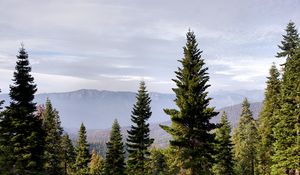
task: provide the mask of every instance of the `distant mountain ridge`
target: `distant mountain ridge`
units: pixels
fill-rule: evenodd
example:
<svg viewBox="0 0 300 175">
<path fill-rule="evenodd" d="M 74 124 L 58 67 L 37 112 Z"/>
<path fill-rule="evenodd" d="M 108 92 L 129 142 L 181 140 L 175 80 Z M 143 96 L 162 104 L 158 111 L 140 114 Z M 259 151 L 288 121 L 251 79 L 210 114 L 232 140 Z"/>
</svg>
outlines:
<svg viewBox="0 0 300 175">
<path fill-rule="evenodd" d="M 35 102 L 39 104 L 44 104 L 47 97 L 52 101 L 54 107 L 59 111 L 63 127 L 68 128 L 79 128 L 81 121 L 85 124 L 88 129 L 106 129 L 110 128 L 113 121 L 116 117 L 118 119 L 121 126 L 130 126 L 131 123 L 130 118 L 132 108 L 135 101 L 136 92 L 120 91 L 113 91 L 89 89 L 82 89 L 77 91 L 57 93 L 47 93 L 37 94 L 35 97 Z M 234 92 L 224 91 L 220 91 L 209 93 L 209 96 L 213 98 L 211 102 L 211 106 L 215 106 L 217 110 L 222 108 L 222 107 L 234 105 L 242 102 L 244 97 L 248 97 L 251 102 L 263 101 L 263 92 L 258 90 L 253 90 L 249 91 L 245 90 L 240 90 Z M 152 100 L 151 105 L 152 111 L 152 115 L 149 122 L 154 123 L 160 123 L 169 120 L 169 117 L 163 111 L 164 108 L 176 108 L 174 103 L 175 95 L 173 94 L 168 94 L 152 92 L 150 94 Z M 6 101 L 5 105 L 8 105 L 10 100 L 8 94 L 0 94 L 0 99 L 4 99 Z"/>
</svg>

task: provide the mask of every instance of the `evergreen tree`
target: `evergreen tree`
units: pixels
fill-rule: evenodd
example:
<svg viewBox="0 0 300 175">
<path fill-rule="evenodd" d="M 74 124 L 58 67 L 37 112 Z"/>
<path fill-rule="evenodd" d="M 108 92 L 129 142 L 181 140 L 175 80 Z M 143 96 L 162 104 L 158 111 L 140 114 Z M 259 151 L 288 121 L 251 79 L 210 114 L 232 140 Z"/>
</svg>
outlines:
<svg viewBox="0 0 300 175">
<path fill-rule="evenodd" d="M 237 128 L 236 127 L 233 134 L 234 152 L 234 158 L 236 163 L 236 167 L 235 168 L 236 174 L 251 175 L 255 175 L 256 163 L 256 155 L 257 137 L 257 133 L 256 122 L 253 118 L 252 116 L 252 112 L 250 110 L 250 105 L 247 99 L 246 97 L 242 104 L 242 111 Z"/>
<path fill-rule="evenodd" d="M 128 165 L 127 169 L 129 174 L 144 175 L 145 171 L 145 166 L 150 154 L 148 149 L 153 142 L 153 139 L 150 138 L 150 134 L 149 123 L 145 123 L 150 117 L 152 113 L 150 105 L 151 100 L 149 94 L 146 89 L 145 83 L 143 80 L 140 84 L 139 90 L 136 98 L 137 100 L 136 104 L 134 105 L 132 113 L 131 120 L 134 124 L 128 132 L 127 144 L 128 148 L 129 155 L 127 163 Z"/>
<path fill-rule="evenodd" d="M 227 117 L 227 115 L 224 111 L 221 118 L 220 126 L 221 127 L 217 129 L 215 133 L 216 135 L 216 146 L 215 144 L 216 151 L 215 160 L 216 158 L 216 163 L 213 167 L 213 171 L 215 175 L 232 175 L 234 174 L 233 167 L 233 153 L 230 132 L 231 134 L 231 127 Z"/>
<path fill-rule="evenodd" d="M 168 168 L 166 160 L 166 157 L 162 151 L 163 150 L 157 149 L 152 149 L 150 152 L 150 159 L 148 167 L 149 173 L 151 175 L 167 175 L 168 173 Z"/>
<path fill-rule="evenodd" d="M 76 155 L 74 147 L 72 143 L 71 139 L 70 139 L 68 134 L 64 134 L 62 137 L 61 148 L 62 146 L 62 158 L 64 169 L 64 173 L 65 175 L 70 174 L 72 174 L 76 157 Z"/>
<path fill-rule="evenodd" d="M 259 163 L 258 168 L 259 174 L 266 175 L 270 175 L 271 173 L 271 164 L 272 166 L 271 155 L 273 154 L 272 145 L 274 141 L 272 129 L 275 126 L 276 122 L 274 116 L 275 110 L 278 110 L 280 107 L 279 99 L 280 91 L 280 80 L 279 78 L 280 74 L 275 65 L 273 64 L 270 70 L 270 75 L 267 79 L 267 87 L 265 91 L 265 97 L 262 110 L 259 115 L 259 125 L 258 130 L 260 138 L 259 137 L 260 141 L 258 147 L 258 159 Z"/>
<path fill-rule="evenodd" d="M 98 155 L 95 149 L 93 149 L 91 159 L 89 166 L 90 170 L 90 175 L 103 175 L 104 173 L 104 161 L 102 157 Z"/>
<path fill-rule="evenodd" d="M 300 44 L 294 54 L 287 61 L 285 65 L 285 71 L 283 75 L 280 98 L 280 109 L 275 113 L 275 117 L 277 121 L 277 123 L 273 129 L 275 141 L 273 145 L 274 147 L 274 155 L 271 157 L 274 163 L 272 167 L 272 175 L 294 174 L 299 173 L 300 147 L 300 126 L 299 122 L 300 110 L 300 60 Z"/>
<path fill-rule="evenodd" d="M 299 35 L 295 25 L 294 22 L 290 21 L 287 26 L 286 30 L 286 35 L 283 35 L 283 41 L 281 41 L 282 46 L 278 45 L 278 46 L 281 50 L 281 52 L 278 52 L 276 57 L 285 57 L 289 59 L 294 53 L 297 46 L 298 44 L 299 46 L 300 40 Z"/>
<path fill-rule="evenodd" d="M 79 137 L 76 149 L 76 155 L 77 153 L 76 160 L 75 164 L 76 174 L 80 175 L 84 175 L 88 174 L 88 164 L 90 160 L 89 150 L 89 146 L 87 142 L 86 133 L 86 129 L 83 123 L 82 123 L 80 127 L 79 133 Z"/>
<path fill-rule="evenodd" d="M 43 123 L 43 127 L 46 133 L 45 135 L 45 139 L 46 145 L 45 143 L 44 158 L 45 162 L 44 167 L 45 172 L 49 175 L 53 175 L 62 174 L 63 170 L 62 163 L 62 146 L 61 144 L 62 140 L 62 136 L 63 130 L 60 125 L 60 121 L 58 113 L 52 106 L 51 102 L 48 98 L 46 101 L 45 110 L 42 115 Z"/>
<path fill-rule="evenodd" d="M 110 139 L 108 143 L 107 144 L 107 148 L 105 166 L 105 175 L 124 175 L 125 173 L 125 165 L 124 160 L 125 162 L 124 154 L 125 154 L 124 150 L 124 146 L 122 141 L 122 137 L 120 129 L 120 127 L 117 120 L 115 120 L 112 126 L 112 129 L 110 135 Z"/>
<path fill-rule="evenodd" d="M 2 106 L 4 102 L 4 100 L 0 100 L 0 110 L 4 109 L 2 107 Z M 0 88 L 0 92 L 1 94 L 1 90 Z"/>
<path fill-rule="evenodd" d="M 35 92 L 37 91 L 36 86 L 34 83 L 34 78 L 30 75 L 31 67 L 30 67 L 27 53 L 22 45 L 18 54 L 14 75 L 14 84 L 10 86 L 10 92 L 9 94 L 12 101 L 3 114 L 4 114 L 0 122 L 0 145 L 7 150 L 10 154 L 6 155 L 5 165 L 2 166 L 3 169 L 7 169 L 11 174 L 36 174 L 41 171 L 41 162 L 43 154 L 44 139 L 43 136 L 42 122 L 34 114 L 37 105 L 33 101 Z"/>
<path fill-rule="evenodd" d="M 210 123 L 210 119 L 218 114 L 212 107 L 208 107 L 211 98 L 207 97 L 208 93 L 206 90 L 210 85 L 207 84 L 209 77 L 207 72 L 208 68 L 205 65 L 204 60 L 201 56 L 202 51 L 199 50 L 195 35 L 191 30 L 187 34 L 187 42 L 184 48 L 184 58 L 178 62 L 182 63 L 182 68 L 178 68 L 178 71 L 175 72 L 177 79 L 173 79 L 177 86 L 177 88 L 172 88 L 176 95 L 175 102 L 179 109 L 165 109 L 165 113 L 171 116 L 172 126 L 162 126 L 163 129 L 170 134 L 174 139 L 170 141 L 170 145 L 174 147 L 183 163 L 183 170 L 187 170 L 189 174 L 194 175 L 199 174 L 203 175 L 212 174 L 211 170 L 213 162 L 213 158 L 214 150 L 213 146 L 214 140 L 214 135 L 210 132 L 217 127 L 214 123 Z"/>
</svg>

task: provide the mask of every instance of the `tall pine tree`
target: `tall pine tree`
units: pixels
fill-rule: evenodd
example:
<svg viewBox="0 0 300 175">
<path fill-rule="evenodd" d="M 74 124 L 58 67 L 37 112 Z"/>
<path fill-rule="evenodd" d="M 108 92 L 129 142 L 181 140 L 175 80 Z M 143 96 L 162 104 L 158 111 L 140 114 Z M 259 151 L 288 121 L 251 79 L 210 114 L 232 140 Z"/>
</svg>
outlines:
<svg viewBox="0 0 300 175">
<path fill-rule="evenodd" d="M 137 101 L 133 108 L 131 120 L 134 124 L 128 132 L 127 144 L 129 155 L 127 163 L 128 165 L 127 169 L 130 175 L 131 174 L 144 175 L 147 162 L 150 154 L 149 152 L 149 148 L 153 141 L 150 137 L 150 133 L 149 124 L 147 121 L 150 117 L 152 113 L 150 105 L 151 100 L 149 94 L 146 89 L 145 83 L 143 80 L 140 85 L 136 99 Z"/>
<path fill-rule="evenodd" d="M 234 164 L 233 159 L 233 145 L 231 142 L 231 127 L 227 117 L 227 115 L 224 111 L 221 118 L 220 126 L 221 127 L 217 129 L 215 133 L 216 135 L 216 142 L 215 146 L 216 150 L 216 155 L 214 156 L 216 160 L 216 162 L 213 167 L 213 171 L 215 175 L 233 175 L 234 173 L 233 168 Z"/>
<path fill-rule="evenodd" d="M 44 169 L 47 174 L 52 175 L 62 174 L 63 170 L 62 159 L 62 144 L 61 146 L 63 129 L 60 125 L 60 121 L 58 113 L 52 106 L 51 101 L 47 98 L 44 112 L 42 113 L 43 127 L 46 133 L 45 134 L 45 141 L 44 160 L 45 161 L 44 165 Z"/>
<path fill-rule="evenodd" d="M 82 123 L 80 127 L 79 134 L 79 136 L 76 149 L 76 155 L 77 153 L 75 165 L 76 174 L 80 175 L 84 175 L 88 174 L 88 164 L 90 160 L 89 150 L 89 146 L 87 142 L 86 129 L 83 123 Z"/>
<path fill-rule="evenodd" d="M 253 118 L 252 113 L 250 110 L 250 105 L 246 97 L 242 104 L 242 113 L 241 113 L 238 125 L 235 129 L 233 135 L 234 150 L 235 168 L 236 174 L 250 175 L 254 175 L 256 173 L 255 171 L 257 163 L 256 160 L 256 148 L 258 139 L 256 122 Z"/>
<path fill-rule="evenodd" d="M 278 46 L 281 50 L 281 52 L 278 52 L 276 56 L 277 57 L 285 57 L 289 59 L 295 52 L 295 50 L 299 44 L 300 42 L 300 40 L 298 32 L 294 23 L 295 22 L 290 21 L 287 26 L 286 31 L 286 35 L 283 35 L 283 41 L 281 41 L 281 45 L 278 45 Z"/>
<path fill-rule="evenodd" d="M 274 141 L 273 133 L 272 130 L 274 127 L 276 123 L 275 116 L 274 118 L 275 111 L 279 109 L 280 107 L 279 99 L 280 95 L 280 85 L 281 83 L 279 78 L 280 74 L 275 65 L 276 64 L 273 64 L 269 72 L 270 76 L 268 77 L 267 78 L 267 87 L 265 91 L 265 97 L 262 110 L 259 115 L 259 125 L 258 129 L 260 140 L 258 147 L 258 159 L 259 163 L 258 168 L 259 174 L 266 175 L 270 175 L 271 173 L 271 164 L 272 166 L 271 155 L 273 154 L 272 145 Z"/>
<path fill-rule="evenodd" d="M 107 148 L 105 164 L 105 174 L 108 175 L 124 175 L 125 173 L 125 159 L 124 154 L 125 154 L 124 150 L 124 146 L 122 141 L 122 137 L 120 129 L 120 127 L 117 120 L 115 120 L 112 126 L 112 129 L 110 135 L 110 139 L 108 143 L 107 144 Z"/>
<path fill-rule="evenodd" d="M 184 58 L 179 61 L 183 66 L 175 72 L 177 79 L 173 79 L 177 86 L 178 87 L 172 89 L 176 95 L 175 102 L 179 109 L 165 109 L 165 113 L 171 116 L 172 126 L 162 126 L 163 129 L 170 134 L 174 138 L 170 142 L 171 146 L 175 147 L 179 151 L 177 152 L 183 163 L 183 169 L 188 170 L 189 174 L 194 175 L 199 174 L 203 175 L 212 174 L 211 170 L 213 162 L 214 146 L 213 148 L 214 136 L 211 131 L 216 128 L 216 124 L 210 123 L 210 119 L 218 114 L 212 107 L 208 107 L 211 98 L 208 97 L 207 87 L 211 86 L 207 84 L 209 79 L 207 71 L 208 69 L 205 65 L 204 60 L 201 56 L 202 51 L 199 50 L 194 32 L 190 31 L 187 34 L 187 42 L 184 48 Z"/>
<path fill-rule="evenodd" d="M 280 109 L 276 112 L 275 116 L 277 123 L 273 129 L 275 141 L 273 145 L 274 147 L 274 155 L 271 157 L 274 163 L 272 167 L 272 175 L 295 174 L 300 172 L 299 163 L 300 158 L 299 154 L 300 150 L 300 126 L 299 122 L 300 110 L 300 60 L 300 44 L 293 55 L 286 62 L 285 67 L 285 71 L 283 75 L 280 98 Z"/>
<path fill-rule="evenodd" d="M 70 139 L 68 134 L 64 134 L 62 137 L 61 148 L 62 146 L 62 159 L 64 170 L 64 175 L 71 174 L 72 174 L 74 170 L 73 170 L 76 157 L 76 155 L 74 147 L 72 143 L 71 139 Z"/>
<path fill-rule="evenodd" d="M 30 67 L 27 53 L 22 45 L 18 54 L 14 75 L 14 84 L 10 86 L 10 92 L 9 94 L 12 101 L 5 111 L 0 123 L 0 145 L 10 152 L 6 157 L 5 165 L 1 168 L 5 168 L 14 174 L 36 174 L 41 171 L 42 166 L 41 162 L 43 154 L 43 150 L 44 142 L 42 124 L 40 120 L 34 115 L 36 109 L 36 105 L 33 101 L 35 92 L 37 91 L 36 85 L 34 83 L 34 78 L 30 75 L 31 67 Z"/>
</svg>

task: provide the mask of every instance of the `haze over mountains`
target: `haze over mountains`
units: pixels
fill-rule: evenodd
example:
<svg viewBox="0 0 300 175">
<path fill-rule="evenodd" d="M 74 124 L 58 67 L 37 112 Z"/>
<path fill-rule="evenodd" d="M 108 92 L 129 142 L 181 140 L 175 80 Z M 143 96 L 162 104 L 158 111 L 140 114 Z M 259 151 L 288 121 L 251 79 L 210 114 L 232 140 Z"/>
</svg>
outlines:
<svg viewBox="0 0 300 175">
<path fill-rule="evenodd" d="M 79 128 L 81 121 L 85 124 L 88 129 L 106 129 L 110 128 L 113 121 L 116 117 L 118 119 L 121 126 L 130 126 L 131 123 L 130 118 L 132 107 L 135 102 L 135 93 L 122 91 L 123 92 L 110 91 L 102 90 L 104 91 L 82 89 L 81 90 L 70 92 L 37 94 L 35 97 L 35 101 L 39 104 L 45 103 L 47 97 L 51 100 L 54 107 L 59 111 L 63 127 L 71 130 Z M 214 99 L 211 102 L 211 106 L 215 106 L 217 110 L 228 106 L 232 106 L 234 107 L 226 108 L 229 115 L 229 119 L 235 124 L 238 119 L 239 112 L 238 111 L 239 106 L 233 106 L 234 105 L 241 103 L 244 97 L 248 97 L 251 102 L 261 102 L 263 99 L 263 91 L 257 90 L 240 90 L 235 92 L 221 91 L 213 92 L 208 95 Z M 174 108 L 175 106 L 174 101 L 175 95 L 152 92 L 150 93 L 152 101 L 151 105 L 153 114 L 149 121 L 151 123 L 159 123 L 169 121 L 169 117 L 163 112 L 163 108 Z M 5 106 L 10 102 L 8 94 L 1 94 L 0 99 L 5 99 Z M 257 103 L 255 108 L 259 109 L 260 103 Z M 216 122 L 217 118 L 213 120 Z"/>
</svg>

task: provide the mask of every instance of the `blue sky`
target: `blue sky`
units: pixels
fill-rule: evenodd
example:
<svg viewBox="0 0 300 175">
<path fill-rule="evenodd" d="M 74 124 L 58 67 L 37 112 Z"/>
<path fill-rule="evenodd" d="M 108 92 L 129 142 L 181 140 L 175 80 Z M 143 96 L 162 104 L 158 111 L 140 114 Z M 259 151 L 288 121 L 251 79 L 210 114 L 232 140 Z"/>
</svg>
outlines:
<svg viewBox="0 0 300 175">
<path fill-rule="evenodd" d="M 287 23 L 291 20 L 300 26 L 300 0 L 250 0 L 246 1 L 236 0 L 206 0 L 183 1 L 179 0 L 148 0 L 53 0 L 49 1 L 31 0 L 24 1 L 14 0 L 0 0 L 0 87 L 3 92 L 8 92 L 20 43 L 23 42 L 29 54 L 35 80 L 38 86 L 38 92 L 58 92 L 82 89 L 101 89 L 120 91 L 136 91 L 140 80 L 145 80 L 150 91 L 170 93 L 174 83 L 170 80 L 175 77 L 174 72 L 180 64 L 176 61 L 182 58 L 185 41 L 185 34 L 190 27 L 196 34 L 200 49 L 203 50 L 203 57 L 209 68 L 211 86 L 210 91 L 248 89 L 264 89 L 269 67 L 275 61 L 277 65 L 285 61 L 274 57 L 276 53 Z"/>
</svg>

